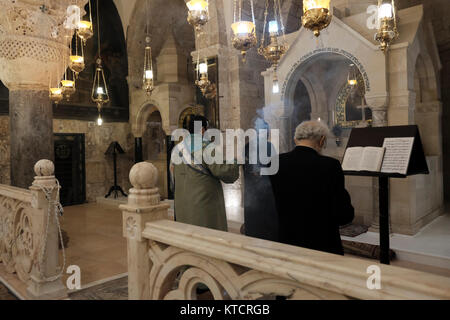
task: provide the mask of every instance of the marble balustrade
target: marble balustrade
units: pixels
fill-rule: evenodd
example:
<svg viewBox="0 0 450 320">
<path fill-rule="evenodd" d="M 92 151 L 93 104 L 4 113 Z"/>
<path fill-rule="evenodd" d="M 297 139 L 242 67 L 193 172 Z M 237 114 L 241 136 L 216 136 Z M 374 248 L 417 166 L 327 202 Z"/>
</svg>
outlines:
<svg viewBox="0 0 450 320">
<path fill-rule="evenodd" d="M 130 192 L 128 204 L 119 206 L 123 211 L 123 234 L 127 239 L 128 249 L 129 300 L 151 300 L 172 299 L 193 300 L 197 298 L 195 290 L 199 284 L 205 284 L 210 289 L 214 299 L 234 299 L 238 300 L 271 299 L 281 296 L 292 299 L 450 299 L 450 279 L 426 273 L 384 265 L 369 261 L 329 254 L 301 248 L 174 222 L 168 219 L 168 206 L 159 202 L 159 193 L 155 185 L 157 170 L 151 163 L 141 163 L 134 166 L 130 173 L 130 180 L 134 187 Z M 380 271 L 381 288 L 377 289 L 370 289 L 373 270 Z"/>
<path fill-rule="evenodd" d="M 0 262 L 7 273 L 16 274 L 20 281 L 27 285 L 27 299 L 52 299 L 67 297 L 66 289 L 62 286 L 61 278 L 51 279 L 60 272 L 57 268 L 59 263 L 58 252 L 58 232 L 54 216 L 55 205 L 48 200 L 43 189 L 49 190 L 51 199 L 57 200 L 57 185 L 54 175 L 54 164 L 48 160 L 40 160 L 35 167 L 36 176 L 32 186 L 28 190 L 0 184 Z M 47 214 L 51 214 L 49 220 Z"/>
</svg>

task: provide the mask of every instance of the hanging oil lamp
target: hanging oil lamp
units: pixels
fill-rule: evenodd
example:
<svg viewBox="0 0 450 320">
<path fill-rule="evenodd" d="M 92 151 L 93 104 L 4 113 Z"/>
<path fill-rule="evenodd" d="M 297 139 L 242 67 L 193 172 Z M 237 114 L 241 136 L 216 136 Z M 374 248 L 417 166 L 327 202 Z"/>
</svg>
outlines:
<svg viewBox="0 0 450 320">
<path fill-rule="evenodd" d="M 242 20 L 242 1 L 244 0 L 239 0 L 239 6 L 237 0 L 234 0 L 234 23 L 231 25 L 233 33 L 232 38 L 232 43 L 235 49 L 239 50 L 241 53 L 244 61 L 245 61 L 247 52 L 249 50 L 257 45 L 257 40 L 255 26 L 256 26 L 255 21 L 253 0 L 249 0 L 250 2 L 252 17 L 252 21 L 246 21 Z"/>
<path fill-rule="evenodd" d="M 203 95 L 207 94 L 207 90 L 211 83 L 208 78 L 208 64 L 207 59 L 202 63 L 197 63 L 197 77 L 196 84 L 199 88 L 201 91 Z"/>
<path fill-rule="evenodd" d="M 82 44 L 80 49 L 79 51 L 78 41 L 79 37 L 77 32 L 75 36 L 75 50 L 73 53 L 73 48 L 71 48 L 71 54 L 69 60 L 69 67 L 75 74 L 76 78 L 78 78 L 79 73 L 83 71 L 85 68 L 84 51 L 83 46 Z"/>
<path fill-rule="evenodd" d="M 315 36 L 319 37 L 321 31 L 329 26 L 332 20 L 332 16 L 330 10 L 330 0 L 303 0 L 303 9 L 304 13 L 302 17 L 302 25 L 309 30 L 313 31 Z"/>
<path fill-rule="evenodd" d="M 270 39 L 270 44 L 265 47 L 265 41 L 267 21 L 268 14 L 269 8 L 269 1 L 266 2 L 266 5 L 264 17 L 264 24 L 263 33 L 261 37 L 261 43 L 259 48 L 258 53 L 263 56 L 266 60 L 270 62 L 272 66 L 276 71 L 278 64 L 282 57 L 286 52 L 288 48 L 285 40 L 284 26 L 281 11 L 281 7 L 280 0 L 273 0 L 273 7 L 274 11 L 273 14 L 275 20 L 269 21 L 268 26 L 269 35 Z M 283 43 L 280 44 L 278 38 L 280 34 L 280 26 L 283 37 Z"/>
<path fill-rule="evenodd" d="M 150 97 L 154 89 L 154 75 L 152 59 L 152 52 L 150 44 L 151 39 L 149 33 L 149 1 L 147 0 L 147 8 L 146 12 L 147 16 L 146 27 L 146 41 L 144 61 L 143 84 L 143 89 L 146 93 Z"/>
<path fill-rule="evenodd" d="M 99 57 L 96 62 L 97 64 L 93 84 L 91 96 L 92 101 L 97 104 L 97 107 L 99 115 L 97 122 L 100 127 L 104 123 L 101 115 L 101 112 L 103 105 L 107 104 L 110 100 L 106 81 L 104 72 L 102 64 L 101 53 L 100 23 L 99 14 L 99 9 L 98 0 L 97 1 L 97 15 L 98 49 L 98 55 Z"/>
<path fill-rule="evenodd" d="M 191 0 L 186 3 L 188 10 L 188 16 L 187 21 L 193 26 L 197 32 L 200 32 L 202 28 L 209 20 L 209 5 L 208 0 Z"/>
<path fill-rule="evenodd" d="M 354 64 L 350 64 L 349 67 L 348 77 L 347 82 L 349 86 L 354 87 L 358 84 L 358 71 L 355 65 Z"/>
<path fill-rule="evenodd" d="M 91 0 L 89 0 L 89 20 L 83 20 L 79 21 L 78 25 L 78 29 L 77 31 L 78 35 L 82 40 L 84 45 L 86 45 L 87 40 L 89 40 L 94 35 L 93 30 L 92 15 Z"/>
<path fill-rule="evenodd" d="M 399 35 L 397 26 L 396 9 L 394 0 L 378 0 L 378 14 L 379 28 L 377 33 L 375 36 L 375 40 L 380 43 L 380 48 L 383 52 L 387 52 L 391 44 Z"/>
</svg>

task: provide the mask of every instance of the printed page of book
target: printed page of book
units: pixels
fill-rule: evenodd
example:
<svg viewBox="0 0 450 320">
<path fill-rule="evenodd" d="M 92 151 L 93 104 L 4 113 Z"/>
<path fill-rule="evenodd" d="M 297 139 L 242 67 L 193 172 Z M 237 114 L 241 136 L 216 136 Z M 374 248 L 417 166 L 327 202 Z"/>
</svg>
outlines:
<svg viewBox="0 0 450 320">
<path fill-rule="evenodd" d="M 355 147 L 351 148 L 348 148 L 346 151 L 343 162 L 342 167 L 344 171 L 360 171 L 360 165 L 364 149 L 363 147 Z"/>
<path fill-rule="evenodd" d="M 414 143 L 414 137 L 409 138 L 385 138 L 383 147 L 387 148 L 386 150 L 381 170 L 381 172 L 386 173 L 397 173 L 406 175 L 408 170 L 411 155 Z"/>
<path fill-rule="evenodd" d="M 361 161 L 360 168 L 361 171 L 380 172 L 385 152 L 385 148 L 375 147 L 366 147 L 364 149 Z"/>
</svg>

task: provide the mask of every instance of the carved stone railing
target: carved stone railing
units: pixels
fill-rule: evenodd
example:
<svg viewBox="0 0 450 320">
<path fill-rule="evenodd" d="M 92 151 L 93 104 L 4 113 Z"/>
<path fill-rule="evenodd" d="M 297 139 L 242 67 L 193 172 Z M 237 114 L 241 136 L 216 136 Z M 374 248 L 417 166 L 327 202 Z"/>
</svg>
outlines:
<svg viewBox="0 0 450 320">
<path fill-rule="evenodd" d="M 122 205 L 124 226 L 123 231 L 128 243 L 129 300 L 152 300 L 169 299 L 196 300 L 196 287 L 202 283 L 209 288 L 214 299 L 269 299 L 281 296 L 292 299 L 450 299 L 450 279 L 434 275 L 396 267 L 381 265 L 374 262 L 329 254 L 243 236 L 179 223 L 167 220 L 167 206 L 160 204 L 157 188 L 155 189 L 156 170 L 150 163 L 139 163 L 130 171 L 130 178 L 134 188 L 130 192 L 130 199 L 128 205 Z M 369 266 L 379 270 L 381 288 L 372 290 L 371 274 L 367 274 Z"/>
<path fill-rule="evenodd" d="M 55 203 L 59 201 L 58 196 L 58 186 L 54 175 L 54 164 L 48 160 L 40 160 L 34 168 L 36 176 L 32 186 L 27 190 L 4 185 L 0 185 L 0 263 L 8 273 L 15 274 L 27 287 L 27 299 L 42 299 L 63 298 L 68 295 L 60 277 L 58 268 L 59 254 L 58 231 L 55 219 Z"/>
</svg>

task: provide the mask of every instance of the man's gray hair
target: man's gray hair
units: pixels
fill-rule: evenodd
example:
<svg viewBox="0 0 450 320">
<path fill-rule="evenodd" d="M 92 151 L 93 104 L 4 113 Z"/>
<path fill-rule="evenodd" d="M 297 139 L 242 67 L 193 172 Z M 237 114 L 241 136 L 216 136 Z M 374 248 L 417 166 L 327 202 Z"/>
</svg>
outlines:
<svg viewBox="0 0 450 320">
<path fill-rule="evenodd" d="M 319 141 L 323 137 L 327 137 L 330 133 L 329 129 L 326 124 L 320 121 L 305 121 L 299 125 L 296 129 L 295 136 L 296 141 L 305 140 L 310 140 Z"/>
</svg>

